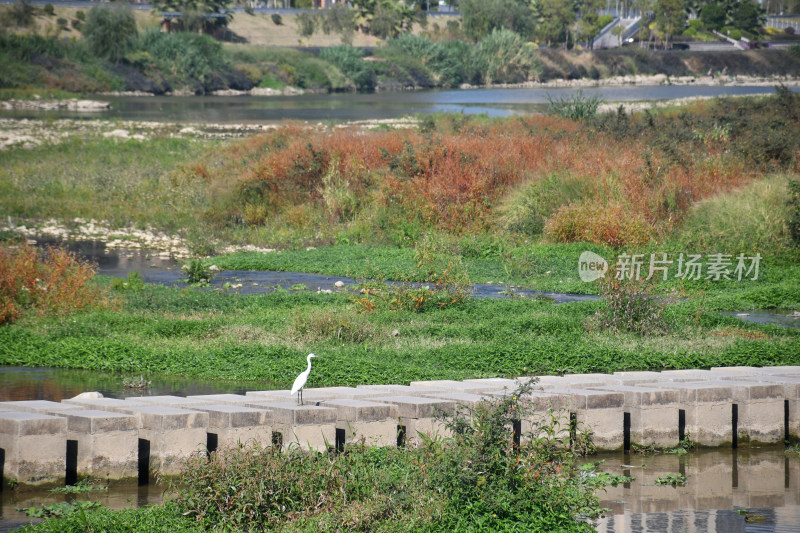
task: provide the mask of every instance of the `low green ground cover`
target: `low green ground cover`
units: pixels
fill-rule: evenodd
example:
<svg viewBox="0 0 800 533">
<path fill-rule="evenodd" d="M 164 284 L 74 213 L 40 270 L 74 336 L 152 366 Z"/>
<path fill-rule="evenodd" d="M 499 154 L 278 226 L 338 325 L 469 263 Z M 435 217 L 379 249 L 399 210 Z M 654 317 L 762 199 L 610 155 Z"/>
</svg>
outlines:
<svg viewBox="0 0 800 533">
<path fill-rule="evenodd" d="M 307 352 L 321 354 L 309 381 L 312 386 L 352 385 L 367 383 L 406 383 L 416 380 L 648 369 L 705 368 L 710 366 L 800 364 L 800 332 L 772 326 L 746 325 L 735 318 L 716 315 L 699 299 L 668 305 L 662 314 L 666 328 L 648 335 L 596 326 L 594 316 L 606 306 L 601 302 L 560 304 L 532 299 L 472 299 L 444 308 L 420 312 L 379 308 L 368 314 L 354 302 L 362 295 L 322 294 L 304 290 L 245 296 L 209 290 L 150 287 L 118 294 L 118 308 L 92 311 L 59 318 L 32 317 L 0 328 L 0 363 L 6 365 L 51 366 L 125 372 L 177 374 L 219 379 L 265 381 L 278 386 L 288 386 Z"/>
</svg>

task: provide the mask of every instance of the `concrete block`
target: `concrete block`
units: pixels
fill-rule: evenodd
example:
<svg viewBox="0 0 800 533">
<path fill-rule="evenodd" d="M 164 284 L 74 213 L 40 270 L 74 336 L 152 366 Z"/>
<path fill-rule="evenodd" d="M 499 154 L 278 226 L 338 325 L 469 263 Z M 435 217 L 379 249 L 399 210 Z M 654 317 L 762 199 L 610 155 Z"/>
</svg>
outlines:
<svg viewBox="0 0 800 533">
<path fill-rule="evenodd" d="M 293 402 L 265 401 L 256 403 L 271 411 L 273 419 L 272 427 L 273 435 L 279 434 L 283 448 L 295 446 L 305 450 L 310 449 L 320 451 L 324 451 L 335 445 L 335 438 L 337 414 L 336 409 L 307 404 L 300 406 Z"/>
<path fill-rule="evenodd" d="M 782 442 L 784 438 L 784 388 L 779 384 L 760 381 L 718 380 L 709 382 L 709 384 L 728 384 L 732 389 L 732 398 L 738 405 L 738 420 L 739 444 L 744 446 L 747 442 L 756 443 L 773 443 Z"/>
<path fill-rule="evenodd" d="M 467 381 L 443 380 L 435 380 L 431 381 L 417 381 L 410 384 L 411 387 L 458 392 L 478 393 L 488 391 L 501 391 L 505 388 L 494 380 Z"/>
<path fill-rule="evenodd" d="M 268 446 L 272 444 L 272 412 L 265 409 L 257 409 L 241 405 L 219 404 L 209 404 L 189 408 L 207 413 L 209 418 L 207 432 L 217 436 L 217 446 L 222 447 L 228 447 L 255 442 L 262 446 Z"/>
<path fill-rule="evenodd" d="M 569 381 L 592 382 L 599 383 L 603 383 L 607 381 L 612 378 L 613 374 L 599 373 L 588 373 L 584 374 L 566 374 L 563 376 L 565 380 Z"/>
<path fill-rule="evenodd" d="M 394 395 L 396 396 L 377 396 L 374 401 L 391 404 L 397 407 L 400 425 L 405 428 L 405 441 L 408 446 L 418 446 L 421 442 L 421 435 L 432 437 L 440 436 L 447 437 L 449 433 L 443 424 L 436 419 L 437 415 L 441 413 L 449 414 L 454 413 L 456 402 L 441 399 L 416 396 Z"/>
<path fill-rule="evenodd" d="M 427 394 L 424 394 L 423 397 L 445 400 L 454 402 L 459 405 L 473 409 L 476 405 L 482 401 L 490 401 L 497 398 L 496 396 L 492 395 L 482 394 L 460 391 L 445 392 L 434 390 Z"/>
<path fill-rule="evenodd" d="M 470 379 L 464 380 L 464 383 L 474 383 L 482 386 L 491 387 L 484 390 L 501 390 L 506 389 L 510 391 L 516 390 L 519 386 L 532 380 L 538 381 L 538 378 L 524 377 L 514 379 L 500 378 L 492 378 Z M 535 387 L 539 385 L 536 383 Z"/>
<path fill-rule="evenodd" d="M 320 403 L 321 406 L 333 408 L 337 410 L 336 430 L 344 431 L 345 443 L 363 440 L 369 446 L 395 446 L 397 441 L 398 411 L 396 405 L 345 398 L 339 399 L 326 400 Z"/>
<path fill-rule="evenodd" d="M 579 429 L 592 432 L 592 438 L 596 447 L 601 450 L 617 450 L 622 448 L 624 443 L 624 413 L 623 409 L 624 401 L 624 395 L 620 393 L 611 391 L 571 389 L 567 388 L 549 388 L 544 391 L 551 394 L 556 394 L 565 398 L 565 406 L 568 411 L 576 413 L 576 419 Z"/>
<path fill-rule="evenodd" d="M 738 366 L 732 367 L 712 367 L 711 371 L 715 371 L 729 373 L 739 373 L 746 376 L 761 375 L 775 375 L 800 376 L 800 366 L 780 366 L 760 367 Z"/>
<path fill-rule="evenodd" d="M 733 376 L 725 379 L 745 379 L 749 381 L 770 383 L 778 385 L 783 388 L 783 400 L 788 403 L 788 426 L 789 434 L 800 438 L 800 376 L 795 377 L 772 374 L 763 374 L 761 375 L 756 375 L 746 378 L 741 378 L 738 376 Z M 784 417 L 784 423 L 786 422 Z"/>
<path fill-rule="evenodd" d="M 449 392 L 447 388 L 425 387 L 415 387 L 403 385 L 389 384 L 387 385 L 358 385 L 357 388 L 362 389 L 369 392 L 362 398 L 366 399 L 384 396 L 421 396 L 432 391 L 438 390 L 444 392 Z"/>
<path fill-rule="evenodd" d="M 67 439 L 77 441 L 78 445 L 78 454 L 77 471 L 78 475 L 100 477 L 111 479 L 121 479 L 137 477 L 138 471 L 138 449 L 139 425 L 136 416 L 114 412 L 89 409 L 69 412 L 64 412 L 59 415 L 67 419 Z"/>
<path fill-rule="evenodd" d="M 219 404 L 242 405 L 253 399 L 245 395 L 239 394 L 232 394 L 227 393 L 223 394 L 197 395 L 187 396 L 187 399 L 202 401 L 206 404 Z"/>
<path fill-rule="evenodd" d="M 161 395 L 157 396 L 128 397 L 124 400 L 139 404 L 164 406 L 183 409 L 187 409 L 198 406 L 208 405 L 209 402 L 195 398 L 166 395 Z"/>
<path fill-rule="evenodd" d="M 323 388 L 315 388 L 303 389 L 303 399 L 304 403 L 314 403 L 331 399 L 355 399 L 364 398 L 375 394 L 368 390 L 351 387 L 325 387 Z M 274 390 L 272 391 L 249 391 L 245 394 L 252 399 L 267 399 L 272 401 L 289 402 L 298 402 L 297 396 L 291 396 L 290 390 Z"/>
<path fill-rule="evenodd" d="M 32 412 L 14 411 L 1 411 L 0 416 L 0 446 L 5 452 L 4 477 L 16 479 L 19 483 L 33 485 L 47 483 L 64 479 L 66 468 L 66 442 L 67 422 L 65 418 Z"/>
<path fill-rule="evenodd" d="M 209 419 L 208 413 L 193 410 L 157 405 L 151 406 L 116 407 L 117 411 L 134 415 L 137 419 L 139 424 L 139 438 L 150 442 L 150 469 L 157 470 L 166 475 L 173 475 L 179 473 L 183 461 L 194 453 L 205 449 L 207 442 L 207 430 Z"/>
<path fill-rule="evenodd" d="M 658 388 L 648 388 L 644 385 L 631 386 L 621 385 L 614 386 L 599 386 L 595 390 L 605 390 L 621 393 L 624 397 L 624 403 L 623 412 L 630 412 L 630 438 L 632 443 L 642 445 L 654 444 L 659 447 L 675 447 L 679 442 L 679 396 L 678 391 Z"/>
<path fill-rule="evenodd" d="M 55 402 L 46 400 L 26 400 L 24 401 L 18 401 L 2 402 L 1 405 L 17 411 L 32 412 L 43 414 L 55 414 L 68 411 L 80 410 L 84 408 L 78 405 L 59 402 Z"/>
<path fill-rule="evenodd" d="M 733 439 L 731 420 L 732 406 L 735 402 L 732 397 L 732 389 L 723 383 L 693 382 L 676 382 L 652 383 L 645 384 L 649 388 L 664 388 L 678 391 L 681 408 L 685 411 L 685 429 L 693 441 L 699 445 L 712 447 L 731 443 Z"/>
<path fill-rule="evenodd" d="M 146 405 L 146 404 L 134 401 L 111 398 L 81 399 L 76 399 L 67 399 L 62 401 L 63 404 L 74 405 L 85 409 L 94 410 L 116 411 L 117 408 L 123 408 Z"/>
</svg>

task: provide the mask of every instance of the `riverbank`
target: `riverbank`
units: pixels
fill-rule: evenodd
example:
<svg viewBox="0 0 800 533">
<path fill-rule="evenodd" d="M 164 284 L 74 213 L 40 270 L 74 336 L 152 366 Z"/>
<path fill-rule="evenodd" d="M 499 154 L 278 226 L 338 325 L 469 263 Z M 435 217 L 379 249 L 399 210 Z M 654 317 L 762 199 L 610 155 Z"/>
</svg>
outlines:
<svg viewBox="0 0 800 533">
<path fill-rule="evenodd" d="M 708 83 L 758 84 L 795 83 L 800 72 L 800 59 L 793 50 L 763 49 L 729 52 L 653 51 L 641 48 L 589 51 L 575 51 L 530 47 L 515 33 L 502 46 L 510 49 L 492 55 L 481 51 L 492 42 L 434 41 L 423 36 L 405 35 L 366 49 L 342 45 L 318 49 L 255 46 L 248 44 L 221 44 L 208 37 L 182 33 L 162 34 L 151 28 L 131 44 L 131 51 L 114 63 L 95 56 L 83 40 L 62 42 L 38 36 L 7 35 L 0 38 L 0 49 L 8 63 L 8 79 L 4 80 L 5 94 L 32 88 L 45 92 L 59 90 L 82 94 L 243 94 L 276 95 L 358 91 L 363 93 L 458 87 L 571 87 Z M 179 61 L 177 50 L 182 49 L 193 61 Z M 510 64 L 500 64 L 498 57 L 517 57 Z"/>
</svg>

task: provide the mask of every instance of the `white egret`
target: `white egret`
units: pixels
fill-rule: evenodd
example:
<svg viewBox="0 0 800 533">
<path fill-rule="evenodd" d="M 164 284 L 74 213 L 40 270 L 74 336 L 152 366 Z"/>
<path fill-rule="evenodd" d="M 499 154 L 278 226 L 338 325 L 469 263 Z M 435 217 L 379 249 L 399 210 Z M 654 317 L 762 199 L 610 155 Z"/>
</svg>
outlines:
<svg viewBox="0 0 800 533">
<path fill-rule="evenodd" d="M 290 394 L 293 396 L 297 393 L 299 393 L 299 405 L 303 405 L 302 390 L 306 383 L 311 370 L 311 358 L 319 357 L 312 353 L 307 356 L 308 365 L 307 369 L 298 375 L 293 384 Z"/>
</svg>

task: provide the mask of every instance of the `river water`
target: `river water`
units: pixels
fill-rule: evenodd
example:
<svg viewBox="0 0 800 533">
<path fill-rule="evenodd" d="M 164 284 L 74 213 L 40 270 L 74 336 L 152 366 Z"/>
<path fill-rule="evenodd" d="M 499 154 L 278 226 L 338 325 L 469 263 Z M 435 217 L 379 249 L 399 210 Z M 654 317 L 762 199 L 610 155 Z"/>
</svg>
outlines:
<svg viewBox="0 0 800 533">
<path fill-rule="evenodd" d="M 433 90 L 366 94 L 348 93 L 295 95 L 291 96 L 156 96 L 128 97 L 101 96 L 92 98 L 110 102 L 111 110 L 97 113 L 81 113 L 62 110 L 52 111 L 18 110 L 0 112 L 0 117 L 33 118 L 101 118 L 115 120 L 130 120 L 185 123 L 274 123 L 286 120 L 317 121 L 348 121 L 388 119 L 421 113 L 452 112 L 470 114 L 486 114 L 493 117 L 512 116 L 542 111 L 549 99 L 571 98 L 578 89 L 570 88 L 489 88 L 461 90 Z M 582 89 L 584 96 L 599 98 L 607 102 L 622 102 L 699 97 L 734 96 L 774 93 L 774 87 L 727 85 L 677 85 L 649 86 L 596 87 Z"/>
</svg>

